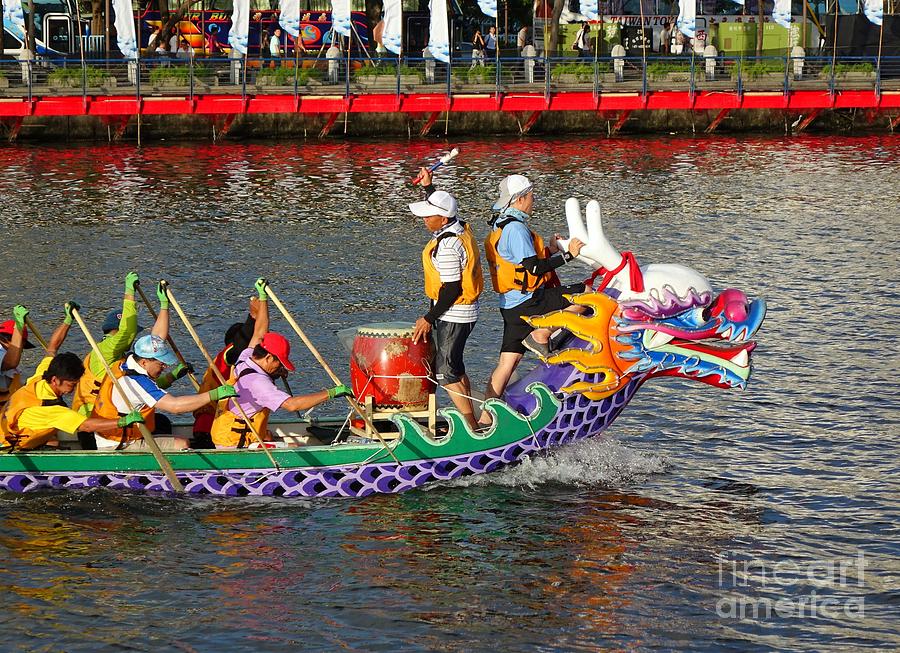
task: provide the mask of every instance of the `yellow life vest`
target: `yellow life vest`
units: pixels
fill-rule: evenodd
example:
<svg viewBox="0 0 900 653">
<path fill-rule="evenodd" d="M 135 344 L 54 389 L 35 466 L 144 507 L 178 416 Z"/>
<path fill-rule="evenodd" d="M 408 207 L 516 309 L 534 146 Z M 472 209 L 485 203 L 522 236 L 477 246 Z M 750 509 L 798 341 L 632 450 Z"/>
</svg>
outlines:
<svg viewBox="0 0 900 653">
<path fill-rule="evenodd" d="M 245 448 L 252 442 L 256 441 L 251 428 L 242 416 L 237 415 L 228 408 L 229 399 L 221 399 L 217 404 L 216 415 L 210 433 L 213 443 L 218 447 L 230 447 Z M 266 440 L 269 409 L 263 408 L 250 418 L 250 422 L 262 439 Z M 227 384 L 234 386 L 240 378 L 249 374 L 264 374 L 248 366 L 238 374 L 232 373 Z"/>
<path fill-rule="evenodd" d="M 539 276 L 531 275 L 520 263 L 513 263 L 503 258 L 498 251 L 498 243 L 504 227 L 515 219 L 513 217 L 495 222 L 494 228 L 485 240 L 485 254 L 489 264 L 489 268 L 493 287 L 496 292 L 503 293 L 515 290 L 523 292 L 532 292 L 541 287 L 553 277 L 553 273 L 549 272 Z M 543 240 L 540 236 L 529 230 L 537 257 L 541 259 L 546 258 Z"/>
<path fill-rule="evenodd" d="M 97 398 L 105 372 L 99 377 L 94 374 L 91 368 L 90 361 L 93 352 L 86 354 L 83 360 L 84 372 L 77 385 L 73 395 L 72 406 L 73 410 L 89 415 Z"/>
<path fill-rule="evenodd" d="M 457 236 L 463 245 L 467 257 L 467 261 L 461 275 L 462 285 L 462 293 L 453 304 L 474 304 L 478 299 L 483 289 L 484 284 L 479 251 L 477 243 L 469 225 L 462 221 L 464 229 L 462 234 L 446 232 L 437 238 L 430 241 L 423 251 L 422 260 L 424 272 L 425 292 L 430 299 L 437 301 L 442 282 L 433 258 L 439 241 L 447 237 Z"/>
<path fill-rule="evenodd" d="M 7 445 L 12 445 L 20 449 L 31 449 L 39 447 L 56 437 L 56 428 L 38 429 L 19 428 L 18 420 L 24 410 L 35 407 L 48 406 L 66 406 L 65 402 L 60 396 L 54 400 L 42 399 L 38 396 L 36 387 L 39 382 L 43 381 L 43 377 L 35 377 L 13 394 L 5 411 L 0 419 L 0 434 Z"/>
<path fill-rule="evenodd" d="M 119 412 L 113 401 L 113 392 L 118 392 L 115 388 L 113 381 L 107 374 L 102 380 L 92 412 L 91 416 L 106 419 L 116 420 L 125 414 Z M 139 440 L 143 437 L 138 425 L 134 424 L 123 428 L 115 427 L 101 431 L 96 431 L 101 437 L 124 444 L 130 441 Z M 144 406 L 140 411 L 144 419 L 145 426 L 152 432 L 155 427 L 155 407 Z M 114 377 L 117 380 L 129 375 L 137 374 L 123 369 L 125 360 L 115 361 L 110 367 Z"/>
</svg>

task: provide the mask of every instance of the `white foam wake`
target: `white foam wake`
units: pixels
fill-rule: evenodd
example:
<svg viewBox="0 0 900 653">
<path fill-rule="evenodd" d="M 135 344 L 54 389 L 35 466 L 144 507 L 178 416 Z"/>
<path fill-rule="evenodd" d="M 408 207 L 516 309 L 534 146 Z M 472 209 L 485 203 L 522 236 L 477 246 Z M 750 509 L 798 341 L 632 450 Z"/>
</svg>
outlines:
<svg viewBox="0 0 900 653">
<path fill-rule="evenodd" d="M 453 481 L 453 485 L 465 487 L 476 485 L 497 484 L 509 487 L 525 487 L 532 488 L 547 483 L 555 483 L 578 486 L 588 486 L 598 484 L 617 486 L 631 484 L 652 475 L 665 472 L 668 466 L 664 458 L 632 450 L 614 439 L 603 438 L 586 440 L 554 450 L 549 454 L 528 458 L 513 467 L 491 474 L 471 476 Z"/>
</svg>

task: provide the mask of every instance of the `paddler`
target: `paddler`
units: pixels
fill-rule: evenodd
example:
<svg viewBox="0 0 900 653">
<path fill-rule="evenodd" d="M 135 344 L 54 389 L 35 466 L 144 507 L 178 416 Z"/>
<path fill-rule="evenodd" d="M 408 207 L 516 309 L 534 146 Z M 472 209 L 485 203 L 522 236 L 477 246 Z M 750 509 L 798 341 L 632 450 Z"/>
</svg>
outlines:
<svg viewBox="0 0 900 653">
<path fill-rule="evenodd" d="M 0 412 L 4 409 L 11 395 L 22 386 L 20 372 L 18 368 L 23 350 L 35 348 L 27 339 L 27 331 L 25 325 L 25 319 L 28 314 L 28 309 L 21 305 L 16 305 L 13 310 L 14 319 L 0 323 Z"/>
<path fill-rule="evenodd" d="M 128 404 L 140 411 L 148 428 L 152 433 L 169 432 L 170 428 L 156 427 L 155 410 L 176 414 L 189 413 L 210 402 L 236 395 L 231 385 L 222 385 L 210 390 L 183 396 L 172 395 L 164 390 L 175 380 L 185 375 L 190 368 L 180 362 L 166 341 L 169 328 L 169 302 L 162 285 L 158 283 L 157 294 L 160 304 L 158 315 L 151 333 L 135 340 L 130 354 L 110 365 L 112 373 L 127 396 L 126 403 L 107 374 L 102 380 L 92 412 L 93 416 L 111 419 L 129 412 Z M 115 429 L 94 429 L 96 447 L 101 450 L 126 449 L 130 451 L 148 449 L 139 429 L 134 427 Z M 182 450 L 190 445 L 188 439 L 177 437 L 154 437 L 161 450 Z M 172 371 L 166 372 L 168 366 L 173 366 Z"/>
<path fill-rule="evenodd" d="M 239 355 L 229 382 L 234 384 L 238 397 L 220 402 L 212 429 L 212 438 L 216 448 L 228 449 L 258 446 L 252 430 L 235 404 L 235 400 L 263 440 L 270 440 L 267 429 L 268 414 L 279 409 L 290 411 L 300 411 L 309 409 L 331 399 L 353 395 L 350 388 L 342 384 L 311 394 L 292 396 L 276 387 L 274 380 L 282 370 L 294 371 L 295 367 L 290 360 L 290 342 L 279 333 L 269 332 L 268 297 L 265 290 L 267 282 L 261 277 L 255 284 L 259 302 L 252 338 L 246 347 Z M 289 446 L 284 443 L 277 443 L 282 446 Z"/>
<path fill-rule="evenodd" d="M 47 346 L 47 354 L 39 364 L 35 373 L 26 384 L 13 394 L 0 420 L 0 445 L 10 447 L 14 450 L 30 450 L 45 446 L 58 446 L 57 430 L 72 433 L 82 430 L 126 428 L 143 421 L 141 414 L 134 412 L 111 419 L 88 417 L 67 407 L 63 397 L 74 391 L 80 378 L 85 371 L 82 362 L 77 355 L 68 352 L 56 354 L 68 332 L 73 320 L 72 309 L 80 308 L 74 301 L 65 304 L 65 317 L 63 322 L 53 333 Z"/>
<path fill-rule="evenodd" d="M 426 199 L 409 205 L 410 212 L 421 218 L 432 237 L 422 252 L 425 292 L 430 300 L 430 310 L 417 320 L 412 338 L 415 343 L 432 335 L 435 353 L 434 375 L 438 383 L 447 390 L 453 403 L 473 430 L 478 428 L 471 396 L 471 384 L 465 370 L 463 354 L 467 340 L 474 329 L 478 316 L 478 301 L 484 285 L 478 244 L 469 225 L 458 218 L 458 202 L 450 193 L 433 189 L 431 172 L 423 167 L 420 172 L 420 182 L 427 194 Z"/>
<path fill-rule="evenodd" d="M 125 288 L 121 310 L 113 310 L 108 313 L 101 327 L 104 337 L 98 343 L 98 348 L 107 364 L 110 365 L 123 358 L 130 349 L 137 335 L 143 329 L 138 324 L 135 296 L 136 288 L 139 283 L 139 274 L 131 270 L 125 277 Z M 85 371 L 74 394 L 72 408 L 87 416 L 91 415 L 102 382 L 106 374 L 106 368 L 92 350 L 83 359 Z M 192 370 L 189 365 L 179 364 L 157 381 L 160 387 L 166 388 Z M 168 325 L 168 299 L 158 286 L 157 293 L 161 309 L 156 322 L 164 321 Z M 93 432 L 79 432 L 79 440 L 83 449 L 96 449 L 96 443 Z M 161 315 L 164 309 L 167 315 Z"/>
<path fill-rule="evenodd" d="M 226 331 L 224 335 L 224 347 L 214 358 L 214 365 L 224 379 L 229 379 L 239 354 L 245 349 L 252 338 L 260 302 L 257 297 L 251 297 L 248 315 L 244 322 L 235 322 Z M 193 448 L 213 448 L 211 437 L 211 428 L 216 412 L 216 405 L 211 403 L 202 407 L 194 412 L 195 420 L 193 431 Z M 210 366 L 205 372 L 200 384 L 200 391 L 209 390 L 218 385 L 218 379 L 213 370 Z"/>
<path fill-rule="evenodd" d="M 494 290 L 500 294 L 500 307 L 504 328 L 499 360 L 489 379 L 485 394 L 486 399 L 500 397 L 527 349 L 542 357 L 550 355 L 550 329 L 533 329 L 521 318 L 571 308 L 571 304 L 563 295 L 585 291 L 583 283 L 566 286 L 547 287 L 553 271 L 578 255 L 584 243 L 575 237 L 569 241 L 567 252 L 559 253 L 554 241 L 545 251 L 543 240 L 529 228 L 527 223 L 534 204 L 533 186 L 526 176 L 515 174 L 503 179 L 499 185 L 500 194 L 492 209 L 500 212 L 490 222 L 492 230 L 485 241 L 485 250 Z M 483 411 L 478 421 L 482 424 L 490 424 L 490 416 Z"/>
</svg>

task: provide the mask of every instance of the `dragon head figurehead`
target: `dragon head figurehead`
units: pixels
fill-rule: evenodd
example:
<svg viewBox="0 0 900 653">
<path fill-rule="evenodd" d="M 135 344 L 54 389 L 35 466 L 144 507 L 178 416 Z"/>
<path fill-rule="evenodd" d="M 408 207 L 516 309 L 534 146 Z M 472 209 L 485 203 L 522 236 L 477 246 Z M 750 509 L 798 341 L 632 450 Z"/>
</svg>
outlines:
<svg viewBox="0 0 900 653">
<path fill-rule="evenodd" d="M 631 252 L 621 254 L 610 245 L 603 234 L 599 205 L 594 200 L 587 205 L 585 225 L 577 200 L 571 199 L 566 204 L 570 235 L 585 243 L 578 258 L 597 270 L 586 283 L 587 291 L 568 297 L 578 311 L 566 310 L 527 319 L 533 327 L 566 328 L 576 337 L 544 360 L 549 364 L 567 363 L 590 376 L 560 389 L 565 392 L 583 394 L 590 399 L 597 400 L 612 395 L 636 377 L 673 376 L 694 379 L 722 388 L 744 388 L 750 376 L 750 354 L 756 346 L 752 339 L 765 317 L 766 307 L 763 300 L 750 301 L 742 291 L 730 288 L 716 294 L 705 277 L 690 267 L 676 264 L 654 264 L 640 268 Z M 561 240 L 560 247 L 566 248 L 569 240 Z"/>
</svg>

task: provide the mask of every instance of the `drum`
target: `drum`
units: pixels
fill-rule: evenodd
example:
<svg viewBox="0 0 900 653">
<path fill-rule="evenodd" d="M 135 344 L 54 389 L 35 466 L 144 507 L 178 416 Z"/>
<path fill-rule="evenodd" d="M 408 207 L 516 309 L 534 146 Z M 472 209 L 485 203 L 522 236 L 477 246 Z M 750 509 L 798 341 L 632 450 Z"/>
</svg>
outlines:
<svg viewBox="0 0 900 653">
<path fill-rule="evenodd" d="M 376 409 L 417 410 L 427 405 L 429 394 L 434 393 L 435 385 L 431 380 L 432 341 L 419 340 L 417 344 L 412 343 L 413 325 L 404 323 L 367 324 L 358 328 L 352 344 L 350 363 L 351 385 L 357 400 L 364 403 L 366 397 L 371 396 Z"/>
</svg>

